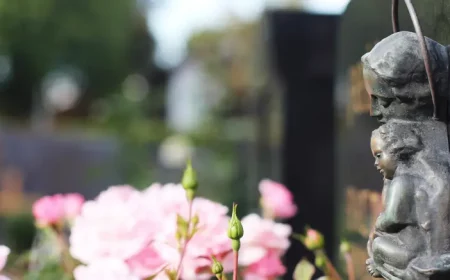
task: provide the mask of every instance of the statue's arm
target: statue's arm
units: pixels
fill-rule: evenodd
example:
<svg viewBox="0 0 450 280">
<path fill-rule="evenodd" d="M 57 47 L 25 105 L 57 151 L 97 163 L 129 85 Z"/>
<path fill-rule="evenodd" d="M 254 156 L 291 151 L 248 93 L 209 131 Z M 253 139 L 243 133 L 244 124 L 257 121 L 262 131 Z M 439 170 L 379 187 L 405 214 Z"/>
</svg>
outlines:
<svg viewBox="0 0 450 280">
<path fill-rule="evenodd" d="M 409 176 L 400 176 L 402 177 L 395 178 L 391 183 L 386 193 L 385 208 L 382 214 L 378 218 L 375 226 L 378 231 L 387 232 L 395 232 L 406 225 L 414 223 L 416 220 L 416 214 L 414 210 L 415 201 L 414 197 L 415 193 L 415 188 L 414 179 Z"/>
</svg>

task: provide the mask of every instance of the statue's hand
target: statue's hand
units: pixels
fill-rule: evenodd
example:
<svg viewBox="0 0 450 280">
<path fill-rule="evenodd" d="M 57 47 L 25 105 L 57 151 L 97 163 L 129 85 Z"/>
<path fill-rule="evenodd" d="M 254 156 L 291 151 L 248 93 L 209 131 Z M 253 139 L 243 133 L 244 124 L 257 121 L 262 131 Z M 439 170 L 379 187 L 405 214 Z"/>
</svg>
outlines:
<svg viewBox="0 0 450 280">
<path fill-rule="evenodd" d="M 372 258 L 370 258 L 366 260 L 366 268 L 370 275 L 374 278 L 381 278 L 381 274 L 378 271 L 374 262 Z"/>
<path fill-rule="evenodd" d="M 388 264 L 383 264 L 383 268 L 379 268 L 380 273 L 385 279 L 390 280 L 429 280 L 430 275 L 426 273 L 421 273 L 413 267 L 409 266 L 405 269 L 399 269 L 392 266 Z"/>
</svg>

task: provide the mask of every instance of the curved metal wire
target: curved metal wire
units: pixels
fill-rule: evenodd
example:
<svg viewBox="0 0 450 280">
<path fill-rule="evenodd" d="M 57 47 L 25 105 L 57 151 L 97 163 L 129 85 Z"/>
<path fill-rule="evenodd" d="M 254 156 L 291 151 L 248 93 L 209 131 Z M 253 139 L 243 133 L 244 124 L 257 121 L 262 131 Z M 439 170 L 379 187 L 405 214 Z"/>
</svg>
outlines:
<svg viewBox="0 0 450 280">
<path fill-rule="evenodd" d="M 437 119 L 437 115 L 436 94 L 431 66 L 428 49 L 426 43 L 417 15 L 411 0 L 404 0 L 406 5 L 412 21 L 420 44 L 422 56 L 423 56 L 426 72 L 429 83 L 431 93 L 432 97 L 433 107 L 433 119 Z M 399 31 L 398 10 L 398 0 L 392 0 L 392 21 L 394 33 Z"/>
<path fill-rule="evenodd" d="M 391 9 L 392 15 L 392 22 L 393 32 L 395 33 L 399 31 L 399 26 L 398 13 L 398 9 L 399 1 L 397 0 L 392 0 L 392 11 Z"/>
</svg>

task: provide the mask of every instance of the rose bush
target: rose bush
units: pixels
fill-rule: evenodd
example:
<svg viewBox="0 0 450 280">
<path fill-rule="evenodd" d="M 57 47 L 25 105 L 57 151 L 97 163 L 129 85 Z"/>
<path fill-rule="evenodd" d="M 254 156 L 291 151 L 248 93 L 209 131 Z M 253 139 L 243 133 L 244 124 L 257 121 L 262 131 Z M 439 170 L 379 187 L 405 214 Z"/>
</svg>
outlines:
<svg viewBox="0 0 450 280">
<path fill-rule="evenodd" d="M 278 218 L 282 219 L 292 217 L 298 211 L 292 195 L 284 185 L 270 180 L 262 180 L 259 186 L 263 215 L 252 213 L 240 220 L 235 204 L 230 218 L 228 207 L 208 199 L 195 196 L 198 185 L 195 170 L 188 164 L 181 184 L 153 184 L 141 192 L 129 185 L 111 186 L 99 194 L 95 199 L 87 201 L 79 194 L 58 194 L 41 198 L 33 204 L 33 213 L 37 227 L 42 231 L 53 236 L 54 246 L 60 248 L 59 264 L 64 275 L 56 277 L 60 279 L 68 275 L 69 279 L 82 280 L 106 279 L 117 280 L 188 280 L 209 279 L 214 276 L 221 280 L 225 278 L 227 273 L 233 273 L 233 279 L 258 280 L 273 280 L 286 274 L 286 268 L 281 260 L 290 246 L 290 236 L 298 239 L 316 254 L 316 264 L 323 263 L 324 267 L 319 267 L 329 277 L 334 278 L 337 274 L 323 251 L 324 242 L 322 234 L 308 227 L 305 235 L 293 234 L 290 226 L 274 220 Z M 293 277 L 297 280 L 309 279 L 314 271 L 313 266 L 304 260 L 299 264 Z M 0 245 L 0 270 L 5 264 L 10 249 Z"/>
<path fill-rule="evenodd" d="M 152 276 L 156 279 L 171 279 L 180 269 L 180 279 L 207 279 L 211 277 L 212 256 L 223 266 L 223 273 L 233 272 L 233 257 L 230 241 L 227 235 L 227 229 L 229 225 L 228 207 L 201 197 L 195 197 L 190 204 L 182 185 L 174 184 L 154 184 L 141 192 L 128 185 L 112 186 L 99 194 L 94 200 L 86 201 L 78 194 L 46 196 L 37 201 L 32 208 L 37 224 L 41 227 L 51 227 L 66 220 L 74 221 L 70 224 L 69 252 L 72 258 L 83 263 L 73 268 L 73 276 L 77 280 L 101 279 L 105 277 L 109 279 L 147 279 Z M 283 275 L 287 271 L 280 260 L 289 246 L 290 227 L 261 217 L 256 214 L 250 214 L 241 221 L 247 232 L 242 239 L 239 264 L 243 271 L 243 279 L 269 279 Z M 191 234 L 188 244 L 184 244 L 180 234 Z M 188 225 L 189 218 L 193 222 Z"/>
<path fill-rule="evenodd" d="M 139 277 L 144 278 L 156 275 L 165 267 L 170 270 L 175 270 L 180 258 L 179 242 L 177 238 L 177 221 L 178 217 L 188 218 L 188 204 L 181 185 L 168 184 L 164 186 L 155 184 L 142 192 L 135 190 L 129 186 L 114 186 L 101 193 L 97 199 L 86 202 L 82 208 L 81 213 L 75 220 L 70 238 L 70 251 L 73 257 L 89 265 L 105 258 L 112 258 L 122 261 L 132 273 Z M 228 224 L 227 207 L 203 198 L 195 198 L 192 205 L 193 216 L 198 220 L 198 229 L 190 241 L 182 267 L 183 279 L 199 279 L 201 269 L 209 266 L 211 262 L 206 258 L 213 255 L 223 260 L 229 250 L 229 241 L 225 235 Z M 228 265 L 227 270 L 232 269 Z"/>
</svg>

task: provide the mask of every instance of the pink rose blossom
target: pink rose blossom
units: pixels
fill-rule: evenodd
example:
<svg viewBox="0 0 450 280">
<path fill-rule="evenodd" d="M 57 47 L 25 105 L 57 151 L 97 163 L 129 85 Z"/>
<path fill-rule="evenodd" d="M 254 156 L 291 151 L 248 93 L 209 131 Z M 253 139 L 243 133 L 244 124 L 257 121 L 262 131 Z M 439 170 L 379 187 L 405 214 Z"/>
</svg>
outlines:
<svg viewBox="0 0 450 280">
<path fill-rule="evenodd" d="M 157 231 L 159 224 L 155 222 L 156 216 L 144 211 L 141 193 L 128 186 L 113 186 L 100 194 L 96 200 L 86 202 L 82 208 L 81 214 L 75 219 L 70 238 L 70 249 L 72 256 L 85 263 L 89 263 L 106 257 L 119 259 L 124 261 L 134 256 L 147 247 Z"/>
<path fill-rule="evenodd" d="M 143 249 L 142 251 L 128 259 L 126 262 L 130 268 L 133 273 L 142 278 L 147 278 L 156 275 L 162 271 L 166 267 L 166 262 L 155 248 L 151 246 Z"/>
<path fill-rule="evenodd" d="M 10 253 L 10 249 L 7 247 L 3 245 L 0 245 L 0 271 L 2 271 L 5 266 L 7 262 L 8 257 Z M 9 280 L 9 278 L 5 276 L 1 275 L 0 276 L 0 280 Z"/>
<path fill-rule="evenodd" d="M 297 211 L 297 207 L 294 202 L 292 193 L 283 185 L 274 181 L 265 179 L 261 181 L 259 185 L 259 190 L 261 194 L 262 205 L 268 216 L 270 216 L 273 218 L 280 218 L 284 219 L 293 217 Z"/>
<path fill-rule="evenodd" d="M 211 276 L 210 267 L 211 263 L 210 256 L 215 255 L 222 261 L 230 252 L 230 242 L 226 234 L 229 217 L 227 216 L 228 208 L 222 205 L 203 198 L 195 198 L 193 202 L 192 217 L 197 216 L 199 221 L 198 226 L 198 230 L 188 244 L 187 251 L 183 263 L 182 279 L 207 279 Z M 189 207 L 184 190 L 181 185 L 176 185 L 170 184 L 163 187 L 160 185 L 153 185 L 143 194 L 148 198 L 144 201 L 155 201 L 151 205 L 159 202 L 161 214 L 165 217 L 164 222 L 163 231 L 158 235 L 156 243 L 160 243 L 160 253 L 163 254 L 172 251 L 166 259 L 171 269 L 176 269 L 180 258 L 173 256 L 179 254 L 177 248 L 178 244 L 176 238 L 177 222 L 176 224 L 177 214 L 181 215 L 186 220 L 188 219 Z M 229 272 L 232 268 L 232 261 L 227 261 L 224 265 L 225 271 Z M 203 269 L 207 266 L 207 270 Z"/>
<path fill-rule="evenodd" d="M 277 272 L 278 276 L 283 275 L 285 271 L 281 269 L 282 265 L 280 260 L 290 245 L 289 237 L 292 231 L 290 226 L 272 221 L 268 219 L 264 219 L 255 214 L 250 214 L 242 219 L 242 223 L 245 230 L 245 234 L 241 240 L 241 248 L 239 252 L 239 264 L 244 267 L 252 268 L 249 277 L 255 277 L 257 270 L 269 263 L 278 264 L 274 266 L 273 271 L 265 272 L 266 273 L 273 272 L 273 273 Z M 267 277 L 260 279 L 268 279 Z"/>
<path fill-rule="evenodd" d="M 245 269 L 244 274 L 244 280 L 261 280 L 274 279 L 280 277 L 286 273 L 286 269 L 279 257 L 276 253 L 270 252 L 257 262 L 252 264 Z"/>
<path fill-rule="evenodd" d="M 64 195 L 64 201 L 65 217 L 68 219 L 72 219 L 74 218 L 81 213 L 81 209 L 83 205 L 84 201 L 84 197 L 81 195 L 77 193 L 71 193 Z"/>
<path fill-rule="evenodd" d="M 75 280 L 98 280 L 102 279 L 115 280 L 141 280 L 138 276 L 132 274 L 127 265 L 121 260 L 108 258 L 104 258 L 97 261 L 93 262 L 89 265 L 85 266 L 82 265 L 77 267 L 73 272 Z"/>
<path fill-rule="evenodd" d="M 279 256 L 283 255 L 290 245 L 289 237 L 292 231 L 290 226 L 285 224 L 277 223 L 271 220 L 262 218 L 256 214 L 250 214 L 242 219 L 242 224 L 245 230 L 245 234 L 241 240 L 240 261 L 243 266 L 247 266 L 257 261 L 267 254 L 269 250 L 277 252 Z"/>
<path fill-rule="evenodd" d="M 40 226 L 47 226 L 51 225 L 56 224 L 62 221 L 65 215 L 64 196 L 60 194 L 50 196 L 45 196 L 36 201 L 33 205 L 32 210 L 36 223 Z"/>
<path fill-rule="evenodd" d="M 187 220 L 189 215 L 189 205 L 186 198 L 186 194 L 181 185 L 170 184 L 163 186 L 159 184 L 155 184 L 141 192 L 127 186 L 111 187 L 99 195 L 97 199 L 85 202 L 79 216 L 75 219 L 70 238 L 70 251 L 73 257 L 83 262 L 88 266 L 80 268 L 81 273 L 100 261 L 106 259 L 113 259 L 123 262 L 132 274 L 142 278 L 146 278 L 160 272 L 155 279 L 160 280 L 168 279 L 164 270 L 176 270 L 178 266 L 181 256 L 179 248 L 180 244 L 176 238 L 177 226 L 177 214 Z M 189 280 L 209 279 L 211 275 L 210 267 L 211 263 L 210 255 L 214 255 L 223 263 L 225 271 L 229 272 L 232 268 L 232 258 L 230 242 L 226 234 L 228 225 L 227 207 L 203 198 L 194 198 L 191 217 L 198 217 L 197 231 L 189 242 L 183 262 L 182 273 L 182 279 Z"/>
<path fill-rule="evenodd" d="M 3 245 L 0 245 L 0 272 L 4 268 L 7 262 L 7 259 L 10 253 L 10 249 L 7 247 Z"/>
</svg>

